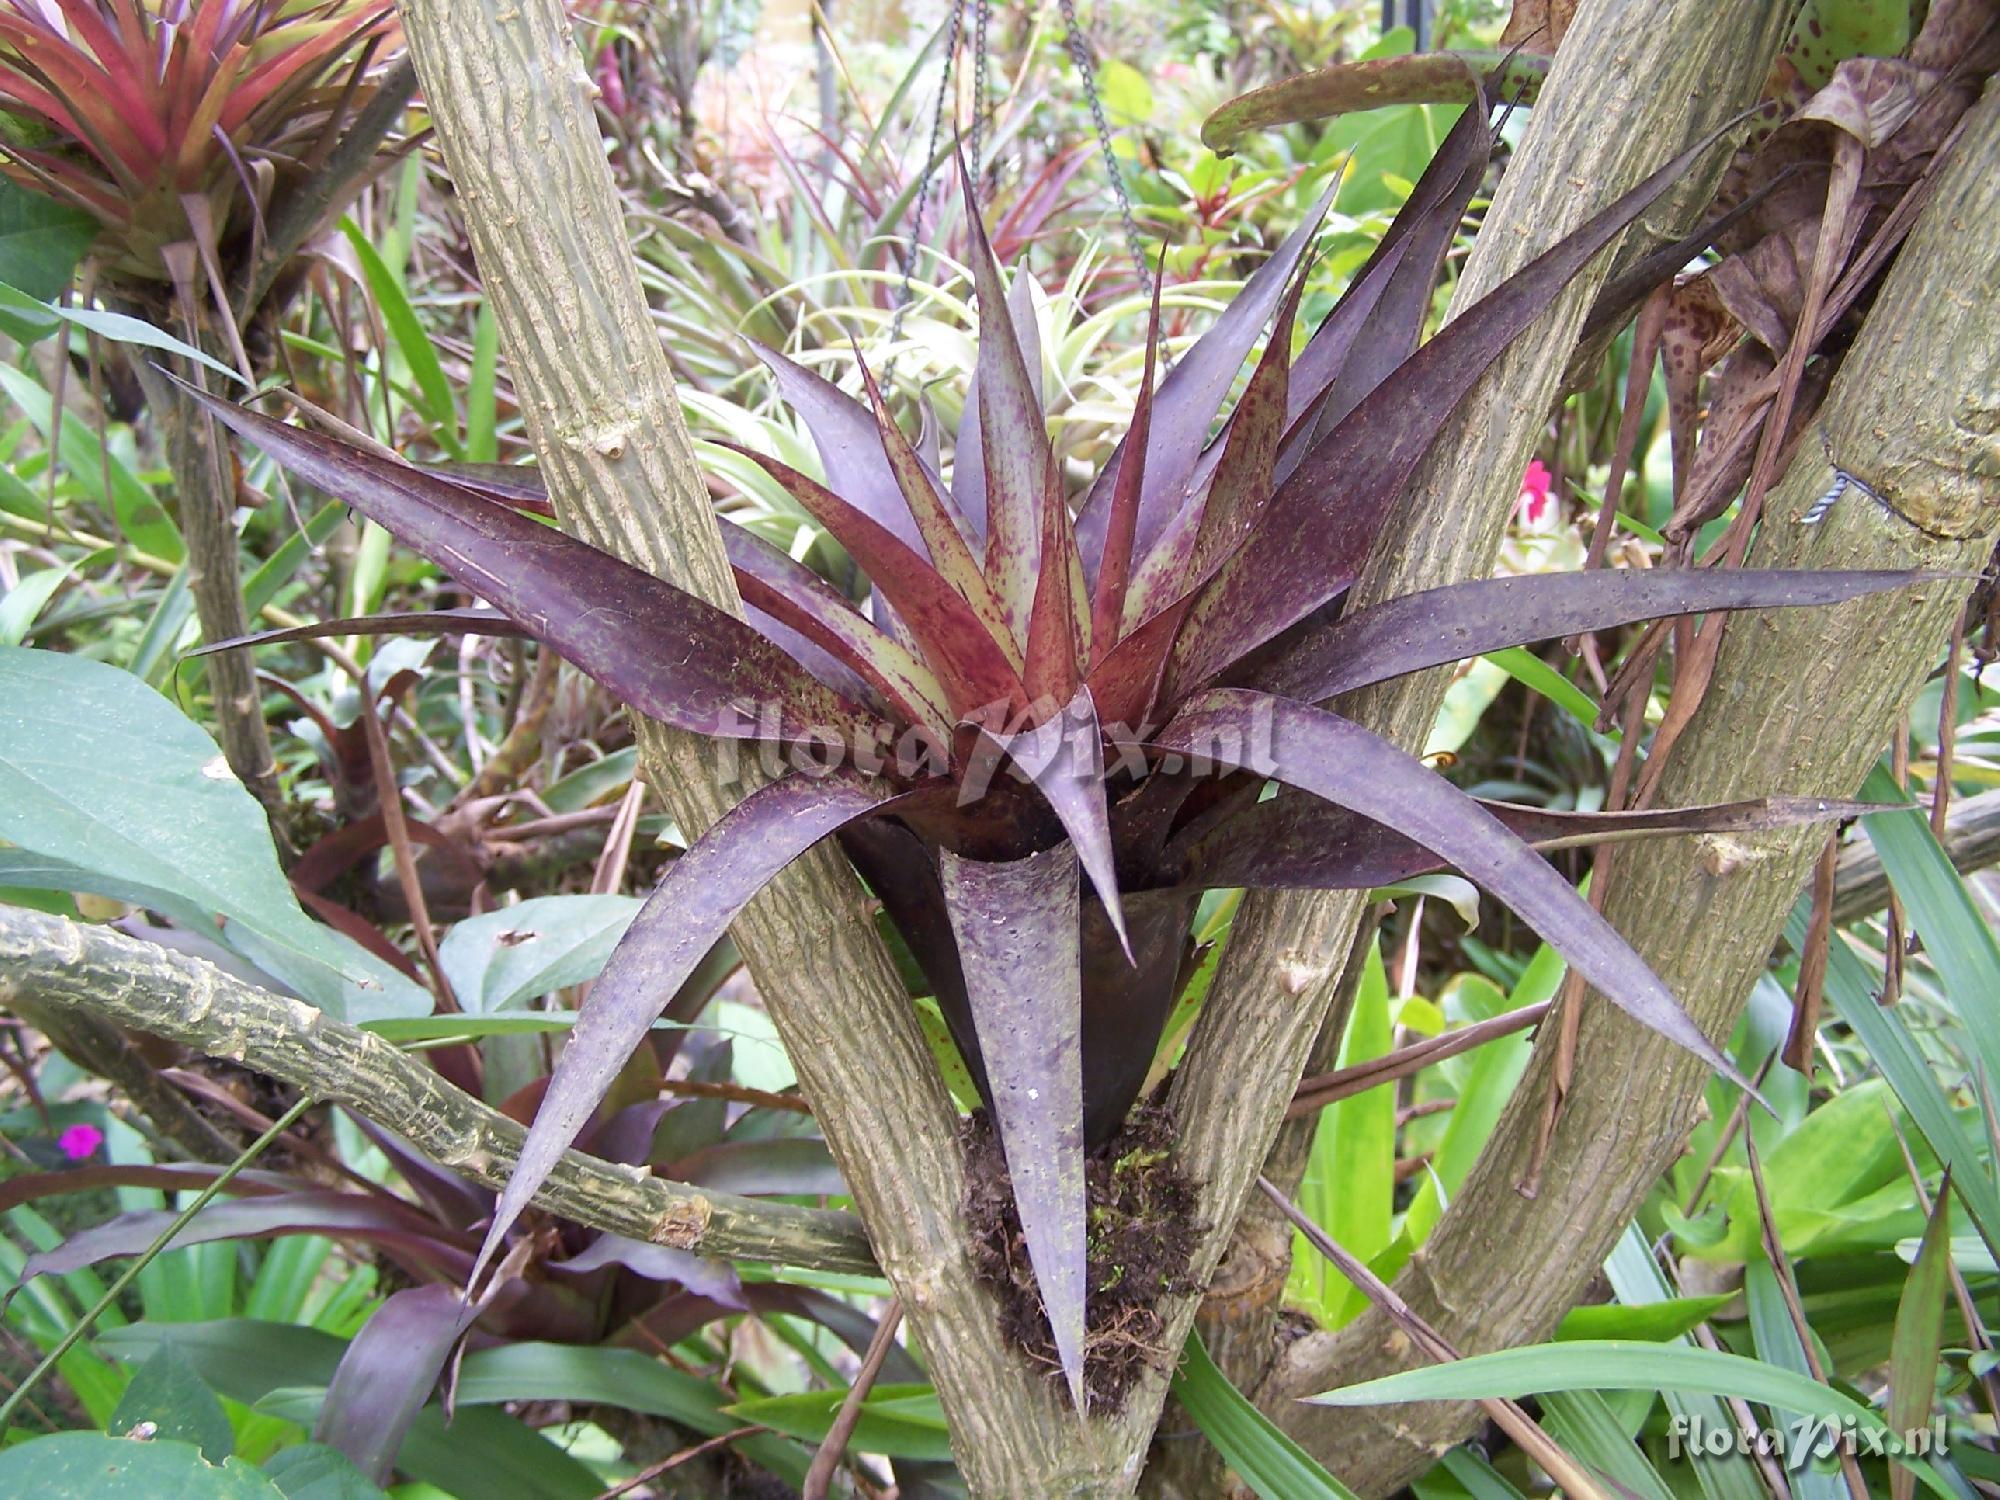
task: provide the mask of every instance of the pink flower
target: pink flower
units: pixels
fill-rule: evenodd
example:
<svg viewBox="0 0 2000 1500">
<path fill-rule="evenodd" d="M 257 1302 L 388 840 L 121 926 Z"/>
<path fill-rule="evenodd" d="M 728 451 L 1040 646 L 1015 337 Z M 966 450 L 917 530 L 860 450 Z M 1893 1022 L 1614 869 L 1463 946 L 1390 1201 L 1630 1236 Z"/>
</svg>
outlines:
<svg viewBox="0 0 2000 1500">
<path fill-rule="evenodd" d="M 1539 458 L 1530 461 L 1522 480 L 1517 513 L 1528 526 L 1539 526 L 1548 512 L 1551 502 L 1552 475 Z"/>
<path fill-rule="evenodd" d="M 58 1144 L 67 1159 L 77 1162 L 87 1161 L 95 1155 L 105 1140 L 103 1132 L 95 1126 L 87 1124 L 78 1124 L 66 1128 L 58 1137 Z"/>
</svg>

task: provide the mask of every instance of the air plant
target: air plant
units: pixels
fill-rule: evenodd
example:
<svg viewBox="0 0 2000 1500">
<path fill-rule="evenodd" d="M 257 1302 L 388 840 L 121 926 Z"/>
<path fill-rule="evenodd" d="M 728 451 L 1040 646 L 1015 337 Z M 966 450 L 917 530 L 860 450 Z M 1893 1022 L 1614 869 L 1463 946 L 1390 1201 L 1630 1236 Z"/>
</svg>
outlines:
<svg viewBox="0 0 2000 1500">
<path fill-rule="evenodd" d="M 99 220 L 106 267 L 119 276 L 157 281 L 168 275 L 159 252 L 170 244 L 223 238 L 251 226 L 279 180 L 309 170 L 368 96 L 371 60 L 396 27 L 390 0 L 0 0 L 0 110 L 6 117 L 0 169 L 20 185 L 83 209 Z"/>
<path fill-rule="evenodd" d="M 1485 580 L 1341 611 L 1402 487 L 1464 394 L 1579 270 L 1690 165 L 1699 147 L 1668 164 L 1417 347 L 1439 266 L 1492 151 L 1486 109 L 1462 117 L 1373 257 L 1294 362 L 1289 354 L 1301 272 L 1324 201 L 1153 390 L 1158 314 L 1131 429 L 1073 510 L 1063 490 L 1034 381 L 1033 319 L 1017 316 L 975 212 L 970 256 L 983 332 L 951 477 L 903 434 L 864 367 L 865 404 L 772 352 L 763 356 L 820 447 L 827 482 L 758 460 L 849 553 L 874 590 L 863 607 L 746 531 L 722 527 L 748 620 L 721 611 L 522 513 L 546 504 L 531 470 L 444 472 L 403 465 L 215 401 L 217 414 L 292 470 L 378 521 L 496 608 L 485 627 L 538 637 L 641 713 L 701 734 L 761 743 L 776 779 L 757 787 L 677 861 L 643 908 L 582 1011 L 491 1226 L 483 1266 L 684 977 L 764 883 L 815 842 L 837 835 L 923 968 L 996 1127 L 1060 1364 L 1080 1405 L 1087 1338 L 1086 1153 L 1115 1134 L 1143 1085 L 1180 984 L 1194 904 L 1211 885 L 1365 888 L 1425 869 L 1453 866 L 1509 905 L 1613 1003 L 1727 1074 L 1729 1067 L 1635 952 L 1526 841 L 1574 837 L 1589 821 L 1477 803 L 1412 756 L 1324 706 L 1342 692 L 1503 647 L 1689 611 L 1826 604 L 1909 581 L 1887 572 L 1632 571 Z M 1819 802 L 1644 815 L 1671 827 L 1762 826 L 1835 812 Z M 1205 440 L 1265 325 L 1271 334 L 1219 436 Z"/>
</svg>

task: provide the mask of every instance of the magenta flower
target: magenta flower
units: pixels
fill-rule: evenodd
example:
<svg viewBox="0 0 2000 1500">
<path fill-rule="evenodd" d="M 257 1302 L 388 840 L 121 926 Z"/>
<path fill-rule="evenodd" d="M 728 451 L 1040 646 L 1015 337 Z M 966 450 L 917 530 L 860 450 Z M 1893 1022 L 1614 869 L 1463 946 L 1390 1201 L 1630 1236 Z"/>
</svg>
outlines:
<svg viewBox="0 0 2000 1500">
<path fill-rule="evenodd" d="M 1529 463 L 1522 479 L 1518 513 L 1523 522 L 1532 527 L 1542 523 L 1551 502 L 1552 475 L 1540 459 L 1536 458 Z"/>
<path fill-rule="evenodd" d="M 58 1137 L 58 1144 L 67 1159 L 77 1162 L 87 1161 L 95 1155 L 103 1143 L 104 1136 L 101 1130 L 91 1124 L 78 1124 L 66 1128 Z"/>
</svg>

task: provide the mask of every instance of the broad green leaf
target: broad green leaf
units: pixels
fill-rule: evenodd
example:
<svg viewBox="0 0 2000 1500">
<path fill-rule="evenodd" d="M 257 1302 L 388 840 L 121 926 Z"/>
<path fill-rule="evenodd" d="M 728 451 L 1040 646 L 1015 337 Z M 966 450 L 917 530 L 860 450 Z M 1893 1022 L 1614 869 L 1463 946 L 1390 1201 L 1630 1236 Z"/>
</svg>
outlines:
<svg viewBox="0 0 2000 1500">
<path fill-rule="evenodd" d="M 1934 1401 L 1950 1275 L 1949 1194 L 1940 1192 L 1898 1305 L 1891 1349 L 1888 1418 L 1892 1430 L 1913 1431 L 1926 1424 Z M 1907 1470 L 1897 1469 L 1891 1473 L 1892 1500 L 1909 1500 L 1914 1487 Z"/>
<path fill-rule="evenodd" d="M 82 658 L 14 647 L 0 647 L 0 836 L 22 852 L 76 868 L 80 881 L 52 888 L 87 889 L 117 899 L 143 901 L 197 931 L 209 932 L 321 1008 L 350 1021 L 428 1012 L 429 996 L 346 938 L 308 919 L 293 897 L 276 860 L 263 812 L 230 771 L 215 743 L 168 702 L 127 672 Z M 9 883 L 35 884 L 14 870 Z"/>
<path fill-rule="evenodd" d="M 1735 1397 L 1798 1414 L 1850 1425 L 1879 1439 L 1892 1455 L 1900 1444 L 1879 1413 L 1828 1386 L 1754 1359 L 1703 1349 L 1640 1342 L 1596 1341 L 1528 1346 L 1408 1371 L 1305 1398 L 1318 1405 L 1373 1406 L 1409 1401 L 1514 1398 L 1577 1390 L 1633 1390 L 1686 1391 Z M 1942 1496 L 1956 1494 L 1929 1463 L 1913 1458 L 1896 1459 L 1911 1466 L 1928 1487 Z"/>
<path fill-rule="evenodd" d="M 1566 1453 L 1614 1481 L 1623 1493 L 1645 1500 L 1673 1500 L 1672 1492 L 1632 1441 L 1632 1435 L 1605 1397 L 1592 1390 L 1548 1394 L 1542 1401 L 1544 1423 L 1551 1436 Z"/>
<path fill-rule="evenodd" d="M 88 422 L 71 417 L 62 422 L 59 441 L 61 462 L 70 479 L 113 515 L 123 535 L 138 549 L 173 562 L 185 555 L 179 532 L 157 498 L 116 455 L 106 450 Z M 46 440 L 53 427 L 53 403 L 50 393 L 31 376 L 13 366 L 0 361 L 0 390 L 20 408 Z"/>
<path fill-rule="evenodd" d="M 1629 1226 L 1604 1266 L 1606 1277 L 1622 1304 L 1637 1307 L 1670 1299 L 1672 1291 L 1655 1262 L 1646 1237 L 1636 1224 Z M 1768 1500 L 1768 1493 L 1751 1459 L 1731 1449 L 1729 1453 L 1695 1466 L 1697 1481 L 1708 1500 Z M 1683 1430 L 1731 1431 L 1734 1419 L 1728 1407 L 1713 1394 L 1676 1391 L 1661 1392 L 1668 1411 L 1683 1424 Z M 1685 1337 L 1674 1340 L 1678 1347 L 1693 1347 Z"/>
<path fill-rule="evenodd" d="M 21 187 L 9 179 L 0 179 L 0 279 L 44 303 L 69 287 L 79 261 L 98 233 L 98 222 L 90 213 Z"/>
<path fill-rule="evenodd" d="M 66 564 L 41 569 L 24 577 L 0 599 L 0 646 L 18 646 L 51 597 L 74 570 L 74 564 Z"/>
<path fill-rule="evenodd" d="M 1190 1332 L 1180 1365 L 1172 1380 L 1173 1396 L 1234 1471 L 1262 1500 L 1355 1500 L 1351 1492 L 1322 1467 L 1235 1388 L 1214 1365 L 1196 1333 Z"/>
<path fill-rule="evenodd" d="M 159 350 L 196 362 L 240 385 L 244 383 L 241 374 L 192 346 L 138 318 L 94 308 L 65 307 L 30 295 L 0 278 L 0 328 L 17 324 L 35 339 L 54 331 L 66 322 L 83 328 L 110 342 Z M 16 333 L 23 343 L 30 340 Z"/>
<path fill-rule="evenodd" d="M 172 1497 L 176 1500 L 282 1500 L 282 1492 L 255 1468 L 233 1457 L 218 1465 L 209 1463 L 194 1444 L 174 1441 L 137 1441 L 90 1432 L 68 1432 L 42 1437 L 0 1453 L 0 1493 L 46 1500 L 132 1500 L 136 1497 Z"/>
<path fill-rule="evenodd" d="M 372 1484 L 342 1452 L 325 1444 L 309 1442 L 284 1449 L 267 1461 L 263 1470 L 287 1500 L 387 1500 L 385 1493 Z"/>
<path fill-rule="evenodd" d="M 234 1452 L 234 1432 L 219 1400 L 201 1379 L 191 1362 L 168 1341 L 138 1368 L 105 1429 L 109 1435 L 123 1436 L 148 1423 L 151 1437 L 194 1444 L 211 1463 L 220 1463 Z"/>
<path fill-rule="evenodd" d="M 947 1427 L 934 1391 L 926 1385 L 877 1385 L 863 1403 L 850 1446 L 854 1451 L 882 1453 L 892 1457 L 926 1461 L 949 1461 L 951 1457 Z M 724 1409 L 731 1419 L 759 1424 L 798 1439 L 814 1442 L 824 1439 L 846 1396 L 845 1390 L 821 1390 L 740 1401 Z"/>
<path fill-rule="evenodd" d="M 1912 928 L 1919 935 L 1988 1077 L 2000 1088 L 2000 944 L 1920 811 L 1875 814 L 1861 820 L 1905 909 Z M 1862 787 L 1862 799 L 1879 802 L 1909 802 L 1909 796 L 1879 764 Z"/>
<path fill-rule="evenodd" d="M 1098 70 L 1098 87 L 1104 105 L 1115 125 L 1142 125 L 1151 120 L 1155 104 L 1153 91 L 1144 74 L 1130 64 L 1117 59 L 1107 59 Z"/>
<path fill-rule="evenodd" d="M 1385 1084 L 1330 1105 L 1321 1115 L 1298 1197 L 1299 1208 L 1355 1257 L 1367 1264 L 1389 1247 L 1392 1237 L 1396 1088 Z M 1336 1065 L 1345 1068 L 1378 1057 L 1389 1049 L 1392 1035 L 1387 979 L 1378 944 L 1369 951 Z M 1340 1327 L 1363 1311 L 1367 1301 L 1295 1231 L 1288 1292 L 1314 1308 L 1324 1326 Z"/>
<path fill-rule="evenodd" d="M 1828 1004 L 1855 1033 L 1938 1160 L 1951 1169 L 1954 1190 L 1965 1204 L 1990 1251 L 2000 1254 L 2000 1195 L 1988 1170 L 1985 1150 L 1964 1127 L 1898 1012 L 1879 1006 L 1862 963 L 1843 941 L 1830 944 L 1825 994 Z M 1795 951 L 1802 951 L 1810 916 L 1810 901 L 1800 900 L 1787 922 L 1786 937 Z"/>
<path fill-rule="evenodd" d="M 596 977 L 642 903 L 627 896 L 575 894 L 539 897 L 458 922 L 439 946 L 440 960 L 463 1009 L 469 1014 L 484 1015 L 516 1008 L 533 999 Z"/>
<path fill-rule="evenodd" d="M 1618 1303 L 1578 1306 L 1565 1315 L 1553 1336 L 1560 1341 L 1619 1339 L 1664 1341 L 1678 1338 L 1706 1320 L 1734 1298 L 1724 1294 L 1696 1297 L 1672 1298 L 1631 1306 Z"/>
</svg>

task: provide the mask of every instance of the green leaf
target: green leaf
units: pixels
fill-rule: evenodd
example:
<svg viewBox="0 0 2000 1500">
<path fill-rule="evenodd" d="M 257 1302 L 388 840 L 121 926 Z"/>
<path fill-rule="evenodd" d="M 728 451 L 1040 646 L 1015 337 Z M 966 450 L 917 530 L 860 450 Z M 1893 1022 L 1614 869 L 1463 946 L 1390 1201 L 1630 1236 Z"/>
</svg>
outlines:
<svg viewBox="0 0 2000 1500">
<path fill-rule="evenodd" d="M 151 490 L 118 458 L 103 446 L 90 424 L 71 415 L 60 424 L 60 461 L 71 480 L 114 516 L 121 533 L 137 548 L 174 563 L 185 555 L 179 531 Z M 53 428 L 53 403 L 49 392 L 31 376 L 13 366 L 0 361 L 0 390 L 22 410 L 46 440 Z"/>
<path fill-rule="evenodd" d="M 885 1384 L 874 1387 L 863 1404 L 850 1444 L 852 1450 L 922 1461 L 949 1461 L 951 1457 L 947 1427 L 935 1393 L 930 1386 Z M 799 1439 L 815 1442 L 824 1439 L 847 1394 L 845 1390 L 821 1390 L 741 1401 L 724 1409 L 730 1417 L 745 1422 L 754 1422 Z"/>
<path fill-rule="evenodd" d="M 1599 705 L 1586 693 L 1523 646 L 1486 653 L 1486 659 L 1532 690 L 1543 695 L 1564 709 L 1592 733 L 1596 733 Z"/>
<path fill-rule="evenodd" d="M 369 1481 L 342 1452 L 325 1444 L 309 1442 L 282 1450 L 264 1464 L 264 1472 L 288 1500 L 386 1500 L 385 1493 Z"/>
<path fill-rule="evenodd" d="M 98 221 L 90 213 L 20 187 L 9 179 L 0 179 L 0 279 L 42 302 L 54 298 L 70 285 L 76 266 L 98 233 Z"/>
<path fill-rule="evenodd" d="M 1906 911 L 1912 928 L 1920 937 L 1989 1079 L 2000 1089 L 2000 942 L 1977 908 L 1963 880 L 1939 844 L 1922 813 L 1912 806 L 1911 811 L 1875 814 L 1861 820 Z M 1885 767 L 1878 765 L 1863 785 L 1861 798 L 1878 802 L 1909 802 L 1908 794 L 1898 787 Z"/>
<path fill-rule="evenodd" d="M 41 569 L 24 577 L 0 599 L 0 645 L 17 646 L 56 591 L 74 570 L 74 565 L 66 563 L 58 566 Z"/>
<path fill-rule="evenodd" d="M 1673 1298 L 1632 1306 L 1616 1303 L 1576 1307 L 1564 1316 L 1553 1337 L 1560 1341 L 1579 1341 L 1611 1339 L 1664 1341 L 1678 1338 L 1706 1320 L 1733 1299 L 1728 1294 L 1694 1297 Z"/>
<path fill-rule="evenodd" d="M 1892 1454 L 1901 1444 L 1878 1413 L 1826 1385 L 1757 1360 L 1704 1349 L 1625 1341 L 1582 1341 L 1517 1348 L 1408 1371 L 1305 1398 L 1318 1405 L 1375 1406 L 1407 1401 L 1512 1398 L 1575 1390 L 1633 1390 L 1686 1391 L 1737 1397 L 1798 1414 L 1843 1423 L 1879 1438 Z M 1940 1496 L 1956 1494 L 1929 1463 L 1900 1457 Z"/>
<path fill-rule="evenodd" d="M 171 1441 L 138 1441 L 89 1432 L 68 1432 L 40 1438 L 0 1453 L 0 1493 L 46 1500 L 131 1500 L 135 1497 L 172 1497 L 176 1500 L 282 1500 L 282 1494 L 261 1472 L 234 1457 L 219 1465 L 210 1464 L 194 1444 Z"/>
<path fill-rule="evenodd" d="M 1926 1424 L 1934 1401 L 1951 1264 L 1948 1193 L 1941 1189 L 1898 1305 L 1891 1347 L 1888 1423 L 1896 1431 L 1913 1431 Z M 1891 1473 L 1892 1500 L 1909 1500 L 1913 1487 L 1909 1474 L 1899 1468 Z"/>
<path fill-rule="evenodd" d="M 1544 1420 L 1550 1434 L 1565 1452 L 1616 1482 L 1619 1490 L 1640 1500 L 1673 1500 L 1672 1492 L 1632 1440 L 1632 1436 L 1605 1398 L 1592 1390 L 1549 1394 L 1542 1401 Z"/>
<path fill-rule="evenodd" d="M 1263 1500 L 1354 1500 L 1353 1493 L 1332 1476 L 1230 1384 L 1209 1358 L 1198 1335 L 1191 1332 L 1172 1384 L 1172 1394 L 1237 1475 Z"/>
<path fill-rule="evenodd" d="M 429 336 L 417 316 L 398 275 L 352 219 L 344 216 L 339 225 L 353 248 L 385 324 L 422 397 L 423 414 L 433 428 L 433 435 L 456 459 L 464 456 L 457 439 L 458 423 L 450 385 Z"/>
<path fill-rule="evenodd" d="M 596 977 L 642 903 L 636 897 L 576 894 L 535 898 L 458 922 L 440 945 L 439 958 L 465 1012 L 483 1015 L 518 1007 L 530 1000 Z"/>
<path fill-rule="evenodd" d="M 190 1361 L 167 1341 L 135 1373 L 105 1429 L 110 1436 L 123 1436 L 144 1423 L 150 1425 L 151 1438 L 193 1443 L 211 1463 L 220 1463 L 234 1452 L 234 1432 L 219 1400 L 202 1380 Z"/>
<path fill-rule="evenodd" d="M 36 882 L 11 869 L 8 883 L 90 891 L 162 910 L 193 930 L 208 932 L 319 1006 L 349 1021 L 428 1012 L 430 998 L 402 976 L 337 933 L 310 920 L 297 904 L 280 870 L 261 808 L 234 777 L 213 740 L 132 674 L 80 657 L 0 645 L 0 835 L 23 853 L 55 862 L 51 876 Z"/>
<path fill-rule="evenodd" d="M 1155 104 L 1153 91 L 1144 74 L 1130 64 L 1117 59 L 1108 59 L 1099 68 L 1098 87 L 1103 103 L 1114 125 L 1143 125 L 1151 119 Z"/>
<path fill-rule="evenodd" d="M 497 462 L 497 401 L 496 397 L 498 342 L 497 323 L 489 302 L 482 302 L 475 321 L 472 362 L 466 404 L 465 452 L 468 460 L 475 463 Z"/>
<path fill-rule="evenodd" d="M 1767 1255 L 1758 1252 L 1745 1267 L 1745 1294 L 1756 1357 L 1767 1365 L 1807 1379 L 1812 1379 L 1806 1349 L 1790 1316 L 1777 1273 Z M 1784 1435 L 1790 1447 L 1783 1460 L 1797 1500 L 1843 1500 L 1848 1490 L 1835 1461 L 1813 1457 L 1814 1433 L 1802 1428 Z"/>
<path fill-rule="evenodd" d="M 245 384 L 239 373 L 196 348 L 138 318 L 94 308 L 67 307 L 35 297 L 0 278 L 0 328 L 21 327 L 15 336 L 25 343 L 48 334 L 65 322 L 81 327 L 112 343 L 150 348 L 192 360 L 238 384 Z"/>
</svg>

